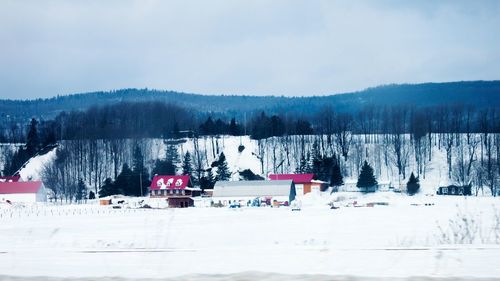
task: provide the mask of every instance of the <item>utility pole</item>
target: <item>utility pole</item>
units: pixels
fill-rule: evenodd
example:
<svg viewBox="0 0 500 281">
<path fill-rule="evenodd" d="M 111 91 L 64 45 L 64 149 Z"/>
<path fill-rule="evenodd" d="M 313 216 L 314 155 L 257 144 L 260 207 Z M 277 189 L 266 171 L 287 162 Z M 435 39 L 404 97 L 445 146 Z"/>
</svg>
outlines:
<svg viewBox="0 0 500 281">
<path fill-rule="evenodd" d="M 142 171 L 140 171 L 140 186 L 141 196 L 144 196 L 142 182 Z"/>
</svg>

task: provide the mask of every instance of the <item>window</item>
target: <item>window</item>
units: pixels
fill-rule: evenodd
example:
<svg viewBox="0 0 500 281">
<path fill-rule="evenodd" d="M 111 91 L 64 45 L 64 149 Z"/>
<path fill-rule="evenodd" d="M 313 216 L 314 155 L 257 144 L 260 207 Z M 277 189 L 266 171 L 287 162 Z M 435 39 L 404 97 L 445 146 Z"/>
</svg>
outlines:
<svg viewBox="0 0 500 281">
<path fill-rule="evenodd" d="M 448 192 L 448 188 L 444 187 L 443 189 L 442 187 L 442 194 L 447 194 Z"/>
</svg>

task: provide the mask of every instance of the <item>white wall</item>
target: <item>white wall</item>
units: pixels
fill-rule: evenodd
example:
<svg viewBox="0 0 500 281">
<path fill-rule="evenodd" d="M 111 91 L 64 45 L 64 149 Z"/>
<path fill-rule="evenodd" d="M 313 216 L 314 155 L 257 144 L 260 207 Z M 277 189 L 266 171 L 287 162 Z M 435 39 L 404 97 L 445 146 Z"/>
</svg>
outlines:
<svg viewBox="0 0 500 281">
<path fill-rule="evenodd" d="M 302 184 L 295 184 L 296 192 L 296 196 L 299 196 L 300 197 L 304 195 L 304 185 Z"/>
<path fill-rule="evenodd" d="M 0 194 L 0 200 L 3 201 L 8 200 L 14 203 L 17 202 L 25 202 L 29 203 L 36 202 L 36 195 L 38 194 L 32 193 L 17 193 L 15 194 Z"/>
</svg>

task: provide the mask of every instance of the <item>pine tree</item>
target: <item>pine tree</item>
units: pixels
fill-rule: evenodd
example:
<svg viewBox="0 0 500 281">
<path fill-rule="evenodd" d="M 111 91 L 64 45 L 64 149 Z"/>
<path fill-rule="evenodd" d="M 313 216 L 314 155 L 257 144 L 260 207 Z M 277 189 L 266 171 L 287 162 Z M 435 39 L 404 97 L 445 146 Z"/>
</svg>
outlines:
<svg viewBox="0 0 500 281">
<path fill-rule="evenodd" d="M 224 153 L 222 152 L 219 157 L 218 162 L 218 167 L 216 180 L 219 181 L 225 181 L 230 179 L 231 175 L 231 173 L 228 167 L 228 165 Z"/>
<path fill-rule="evenodd" d="M 126 186 L 128 187 L 125 191 L 125 195 L 136 196 L 143 196 L 146 192 L 150 184 L 148 171 L 146 169 L 144 165 L 144 158 L 140 148 L 137 144 L 134 149 L 133 158 L 133 167 L 129 184 Z"/>
<path fill-rule="evenodd" d="M 420 186 L 419 182 L 419 178 L 414 176 L 414 175 L 413 171 L 410 176 L 409 180 L 407 183 L 407 192 L 409 195 L 413 195 L 417 193 L 418 193 Z"/>
<path fill-rule="evenodd" d="M 174 166 L 176 170 L 172 175 L 178 174 L 177 173 L 177 168 L 179 164 L 180 160 L 178 151 L 177 146 L 173 144 L 169 144 L 167 147 L 165 158 L 166 161 L 172 163 Z"/>
<path fill-rule="evenodd" d="M 320 177 L 323 161 L 323 159 L 319 150 L 319 146 L 317 141 L 316 140 L 313 144 L 311 162 L 311 171 L 315 176 Z"/>
<path fill-rule="evenodd" d="M 200 178 L 200 187 L 202 190 L 207 189 L 213 189 L 215 183 L 215 179 L 211 168 L 209 168 L 206 172 L 204 176 Z"/>
<path fill-rule="evenodd" d="M 307 169 L 307 160 L 304 154 L 302 154 L 299 164 L 299 165 L 296 170 L 296 173 L 306 173 Z"/>
<path fill-rule="evenodd" d="M 30 157 L 34 156 L 38 151 L 40 148 L 40 142 L 37 128 L 38 122 L 33 118 L 31 119 L 30 128 L 27 136 L 26 149 L 29 157 Z"/>
<path fill-rule="evenodd" d="M 89 199 L 91 200 L 96 198 L 95 195 L 96 194 L 92 191 L 90 191 L 89 194 Z"/>
<path fill-rule="evenodd" d="M 172 163 L 165 160 L 162 160 L 158 159 L 155 161 L 155 165 L 152 171 L 152 175 L 175 175 L 176 171 L 176 168 Z"/>
<path fill-rule="evenodd" d="M 232 118 L 230 122 L 229 129 L 229 133 L 234 136 L 237 136 L 241 134 L 239 126 L 236 123 L 235 118 Z"/>
<path fill-rule="evenodd" d="M 114 193 L 115 194 L 120 194 L 129 195 L 133 192 L 131 192 L 132 187 L 131 183 L 132 179 L 132 171 L 129 167 L 127 163 L 124 163 L 121 171 L 117 178 L 115 180 L 111 189 Z M 99 192 L 99 196 L 102 197 L 101 192 Z"/>
<path fill-rule="evenodd" d="M 87 188 L 85 184 L 82 179 L 79 179 L 78 181 L 77 188 L 75 196 L 75 198 L 77 202 L 87 198 Z"/>
<path fill-rule="evenodd" d="M 187 175 L 191 176 L 193 171 L 192 165 L 191 162 L 192 161 L 190 152 L 188 151 L 187 151 L 184 156 L 182 168 L 182 173 L 183 175 Z"/>
<path fill-rule="evenodd" d="M 336 186 L 336 187 L 340 186 L 344 184 L 343 179 L 343 177 L 341 173 L 340 167 L 337 162 L 336 160 L 332 168 L 331 180 L 330 182 L 331 186 Z"/>
<path fill-rule="evenodd" d="M 368 189 L 378 184 L 374 176 L 373 168 L 369 165 L 367 161 L 364 161 L 364 163 L 361 169 L 360 176 L 359 174 L 357 185 L 358 188 L 365 189 L 365 191 L 368 191 Z"/>
<path fill-rule="evenodd" d="M 22 166 L 24 164 L 39 151 L 40 147 L 40 142 L 38 134 L 37 126 L 38 122 L 33 118 L 30 123 L 30 125 L 27 137 L 25 146 L 18 149 L 11 158 L 10 161 L 8 158 L 4 166 L 3 174 L 7 175 L 14 175 Z"/>
<path fill-rule="evenodd" d="M 123 191 L 117 186 L 117 182 L 114 182 L 110 179 L 112 178 L 106 178 L 105 182 L 104 183 L 100 188 L 99 193 L 99 197 L 104 197 L 112 195 L 121 194 L 123 194 Z M 89 194 L 89 199 L 93 199 L 91 198 L 93 194 L 93 193 L 92 190 L 90 196 Z M 94 197 L 95 199 L 95 194 Z"/>
</svg>

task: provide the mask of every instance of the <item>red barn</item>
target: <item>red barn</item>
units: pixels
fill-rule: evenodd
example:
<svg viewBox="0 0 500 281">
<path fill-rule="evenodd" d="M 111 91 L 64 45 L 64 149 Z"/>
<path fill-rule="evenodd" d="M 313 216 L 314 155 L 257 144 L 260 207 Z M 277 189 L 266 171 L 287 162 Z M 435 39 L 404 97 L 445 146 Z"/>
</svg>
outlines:
<svg viewBox="0 0 500 281">
<path fill-rule="evenodd" d="M 314 180 L 314 174 L 270 174 L 269 177 L 270 180 L 292 180 L 295 185 L 296 193 L 298 196 L 306 194 L 312 191 L 318 192 L 323 191 L 328 187 L 324 182 Z"/>
<path fill-rule="evenodd" d="M 165 198 L 168 202 L 169 207 L 175 207 L 179 208 L 190 207 L 194 204 L 192 197 L 196 196 L 200 196 L 201 190 L 197 188 L 192 188 L 190 176 L 168 176 L 158 175 L 153 178 L 151 183 L 150 190 L 150 198 Z"/>
<path fill-rule="evenodd" d="M 0 201 L 5 202 L 22 202 L 26 203 L 41 202 L 47 202 L 47 193 L 42 181 L 28 181 L 26 182 L 0 182 Z"/>
</svg>

